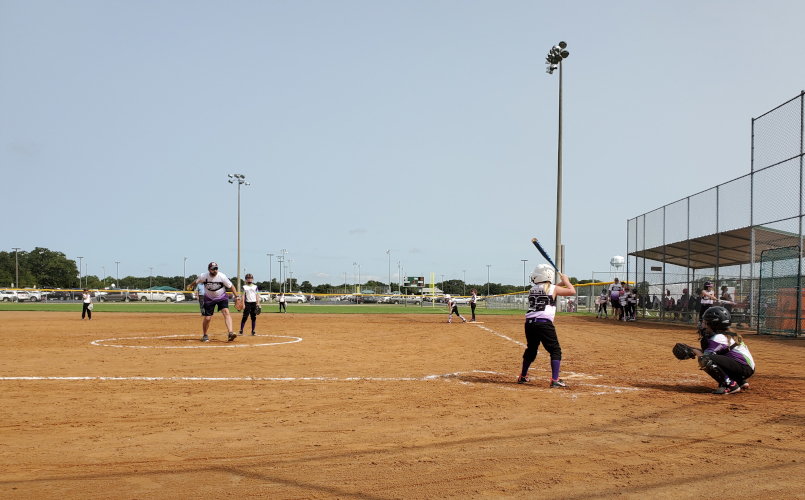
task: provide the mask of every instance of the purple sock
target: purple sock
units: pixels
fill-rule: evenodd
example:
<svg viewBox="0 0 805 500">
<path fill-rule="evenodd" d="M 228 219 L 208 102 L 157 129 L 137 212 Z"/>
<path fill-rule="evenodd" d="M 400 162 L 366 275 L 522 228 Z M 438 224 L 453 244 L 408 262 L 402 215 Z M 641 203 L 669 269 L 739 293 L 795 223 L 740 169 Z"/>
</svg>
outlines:
<svg viewBox="0 0 805 500">
<path fill-rule="evenodd" d="M 524 359 L 523 362 L 521 375 L 526 378 L 531 362 L 528 361 Z"/>
<path fill-rule="evenodd" d="M 256 319 L 252 318 L 254 319 L 251 319 L 251 331 L 254 332 L 255 330 L 256 323 Z"/>
<path fill-rule="evenodd" d="M 551 360 L 552 378 L 552 380 L 558 380 L 559 378 L 559 374 L 561 361 L 559 360 Z"/>
<path fill-rule="evenodd" d="M 240 332 L 242 332 L 246 322 L 247 321 L 243 320 L 240 327 Z"/>
</svg>

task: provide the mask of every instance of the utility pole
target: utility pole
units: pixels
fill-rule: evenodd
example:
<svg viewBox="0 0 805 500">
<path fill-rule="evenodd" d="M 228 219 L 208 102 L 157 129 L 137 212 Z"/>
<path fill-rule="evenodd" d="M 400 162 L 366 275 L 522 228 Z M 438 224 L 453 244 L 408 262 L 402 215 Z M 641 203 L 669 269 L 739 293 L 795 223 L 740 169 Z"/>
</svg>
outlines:
<svg viewBox="0 0 805 500">
<path fill-rule="evenodd" d="M 466 270 L 462 270 L 463 274 L 463 296 L 466 296 Z"/>
<path fill-rule="evenodd" d="M 80 256 L 78 257 L 79 261 L 79 288 L 82 288 L 82 278 L 83 280 L 82 271 L 82 261 L 83 257 Z"/>
<path fill-rule="evenodd" d="M 15 252 L 15 278 L 16 282 L 15 283 L 16 288 L 20 288 L 19 277 L 18 255 L 18 251 L 21 247 L 12 247 Z"/>
<path fill-rule="evenodd" d="M 272 261 L 272 257 L 275 255 L 270 253 L 266 255 L 269 256 L 269 274 L 270 272 L 269 279 L 269 300 L 271 296 L 272 286 L 272 268 L 273 266 Z"/>
<path fill-rule="evenodd" d="M 490 269 L 491 265 L 487 265 L 488 271 L 488 278 L 487 289 L 488 287 L 487 293 L 487 297 L 489 296 L 490 292 Z"/>
<path fill-rule="evenodd" d="M 186 290 L 186 267 L 187 257 L 184 257 L 183 277 L 183 291 Z"/>
<path fill-rule="evenodd" d="M 238 186 L 238 249 L 237 268 L 238 272 L 237 281 L 237 290 L 239 294 L 241 291 L 241 277 L 240 273 L 241 261 L 241 191 L 241 185 L 249 185 L 251 184 L 245 181 L 245 176 L 242 174 L 228 174 L 229 180 L 227 181 L 231 184 L 237 182 Z"/>
<path fill-rule="evenodd" d="M 525 259 L 521 259 L 523 263 L 524 267 L 523 282 L 524 290 L 526 290 L 526 262 L 529 260 Z"/>
<path fill-rule="evenodd" d="M 390 262 L 391 264 L 390 255 L 390 249 L 386 252 L 388 256 L 388 293 L 391 294 L 391 289 L 392 289 L 391 285 L 390 272 Z"/>
<path fill-rule="evenodd" d="M 116 273 L 116 286 L 119 290 L 119 266 L 120 262 L 118 261 L 116 261 L 117 270 Z"/>
</svg>

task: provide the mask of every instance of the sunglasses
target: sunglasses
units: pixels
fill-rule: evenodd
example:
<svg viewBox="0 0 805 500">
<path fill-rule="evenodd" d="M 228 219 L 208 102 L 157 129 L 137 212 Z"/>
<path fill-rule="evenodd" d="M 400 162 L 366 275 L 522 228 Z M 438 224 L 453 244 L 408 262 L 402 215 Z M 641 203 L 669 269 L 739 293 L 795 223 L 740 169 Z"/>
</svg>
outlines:
<svg viewBox="0 0 805 500">
<path fill-rule="evenodd" d="M 211 271 L 217 271 L 218 269 L 218 267 L 212 267 L 208 269 Z"/>
</svg>

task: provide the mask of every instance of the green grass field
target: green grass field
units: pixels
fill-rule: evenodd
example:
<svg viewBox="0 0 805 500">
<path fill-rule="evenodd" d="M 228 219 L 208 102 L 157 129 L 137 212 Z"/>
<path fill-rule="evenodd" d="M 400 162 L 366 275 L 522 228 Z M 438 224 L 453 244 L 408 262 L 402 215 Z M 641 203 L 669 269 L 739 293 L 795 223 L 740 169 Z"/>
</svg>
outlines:
<svg viewBox="0 0 805 500">
<path fill-rule="evenodd" d="M 383 305 L 370 304 L 360 305 L 329 305 L 291 304 L 287 306 L 288 313 L 321 314 L 448 314 L 447 308 L 443 305 L 421 307 L 417 306 Z M 95 303 L 93 313 L 115 312 L 142 313 L 199 313 L 199 307 L 197 303 L 152 303 L 135 302 L 131 303 Z M 0 303 L 0 311 L 42 311 L 67 312 L 72 311 L 80 313 L 82 308 L 80 303 L 67 304 L 63 303 Z M 521 310 L 508 310 L 486 309 L 482 305 L 476 309 L 476 316 L 493 315 L 520 315 L 525 313 Z M 278 309 L 277 303 L 264 306 L 264 313 L 276 313 Z M 470 308 L 466 306 L 459 309 L 462 315 L 470 315 Z M 233 305 L 229 307 L 232 312 L 237 313 Z"/>
</svg>

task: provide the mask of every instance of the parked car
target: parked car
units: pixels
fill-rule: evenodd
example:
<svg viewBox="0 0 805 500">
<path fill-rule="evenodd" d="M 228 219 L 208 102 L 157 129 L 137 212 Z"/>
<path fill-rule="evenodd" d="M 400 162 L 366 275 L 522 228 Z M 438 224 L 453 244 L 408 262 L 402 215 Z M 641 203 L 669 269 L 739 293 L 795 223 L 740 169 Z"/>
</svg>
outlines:
<svg viewBox="0 0 805 500">
<path fill-rule="evenodd" d="M 174 302 L 185 301 L 184 295 L 180 292 L 170 291 L 165 291 L 147 290 L 147 291 L 136 292 L 137 300 L 144 301 L 151 301 Z"/>
<path fill-rule="evenodd" d="M 0 290 L 0 301 L 5 302 L 15 302 L 17 301 L 17 297 L 16 293 L 12 290 Z"/>
<path fill-rule="evenodd" d="M 366 290 L 361 290 L 361 292 L 357 294 L 358 303 L 378 303 L 378 298 L 375 294 L 374 290 L 368 289 L 364 289 Z"/>
<path fill-rule="evenodd" d="M 289 293 L 285 295 L 286 303 L 300 303 L 307 302 L 307 299 L 305 295 L 301 293 Z"/>
<path fill-rule="evenodd" d="M 20 290 L 15 291 L 18 303 L 19 302 L 25 301 L 29 299 L 29 295 L 28 292 Z"/>
<path fill-rule="evenodd" d="M 129 302 L 138 300 L 136 293 L 127 291 L 111 291 L 97 298 L 99 302 Z"/>
</svg>

